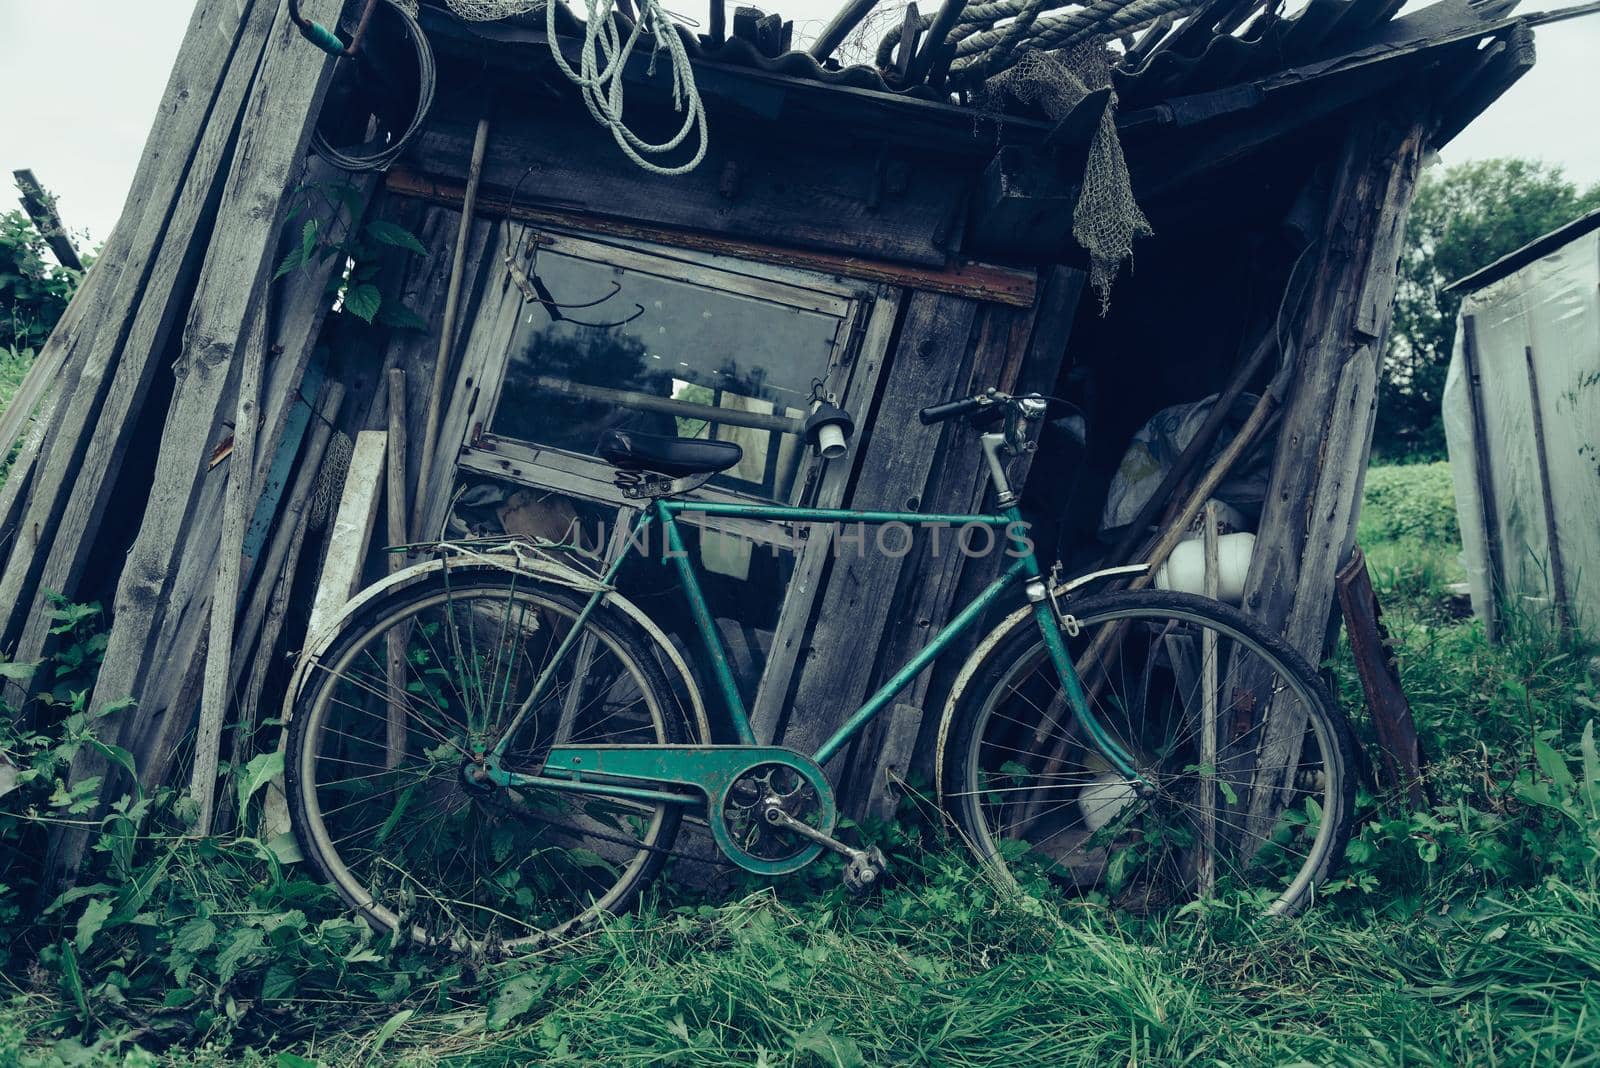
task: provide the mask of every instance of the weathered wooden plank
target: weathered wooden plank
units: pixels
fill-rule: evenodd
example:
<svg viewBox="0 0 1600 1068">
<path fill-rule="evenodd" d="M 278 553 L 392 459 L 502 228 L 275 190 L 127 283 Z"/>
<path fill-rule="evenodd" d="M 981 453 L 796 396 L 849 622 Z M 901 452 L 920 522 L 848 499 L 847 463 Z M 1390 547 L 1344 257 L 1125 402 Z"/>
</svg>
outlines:
<svg viewBox="0 0 1600 1068">
<path fill-rule="evenodd" d="M 306 632 L 314 636 L 336 619 L 359 585 L 376 520 L 385 478 L 388 434 L 384 431 L 361 431 L 357 437 L 313 602 Z"/>
<path fill-rule="evenodd" d="M 1021 307 L 1031 306 L 1036 296 L 1034 272 L 976 262 L 922 266 L 895 263 L 850 252 L 832 253 L 775 245 L 759 239 L 743 239 L 722 234 L 647 225 L 635 221 L 511 201 L 502 196 L 484 195 L 479 199 L 479 213 L 592 233 L 613 235 L 749 259 L 761 262 Z M 396 168 L 385 178 L 390 191 L 442 204 L 460 206 L 465 192 L 460 182 Z"/>
<path fill-rule="evenodd" d="M 284 10 L 274 20 L 259 73 L 239 117 L 239 133 L 218 211 L 219 223 L 211 237 L 186 326 L 183 353 L 174 369 L 176 382 L 143 518 L 118 580 L 104 664 L 91 702 L 96 708 L 128 697 L 141 698 L 150 673 L 167 668 L 150 650 L 172 608 L 170 593 L 187 559 L 181 553 L 185 532 L 196 522 L 195 505 L 204 486 L 211 436 L 249 314 L 271 273 L 271 260 L 292 175 L 303 158 L 333 60 L 324 53 L 307 47 Z M 77 867 L 86 839 L 81 829 L 62 833 L 53 842 L 49 865 L 53 879 Z M 127 747 L 148 727 L 153 710 L 141 705 L 120 720 L 117 741 Z M 339 16 L 343 0 L 312 0 L 302 5 L 307 16 L 326 23 Z M 100 773 L 104 761 L 86 755 L 73 764 L 74 781 Z M 195 612 L 185 620 L 190 633 L 200 633 Z"/>
<path fill-rule="evenodd" d="M 4 613 L 4 633 L 16 637 L 17 656 L 40 657 L 49 641 L 50 618 L 45 610 L 44 590 L 72 593 L 98 541 L 101 524 L 136 427 L 132 416 L 143 404 L 157 375 L 164 369 L 168 338 L 187 302 L 188 288 L 204 245 L 202 220 L 213 210 L 234 141 L 236 116 L 254 75 L 272 15 L 259 0 L 241 24 L 233 56 L 207 116 L 191 158 L 174 161 L 156 175 L 178 188 L 166 210 L 151 207 L 126 228 L 133 243 L 113 297 L 103 312 L 111 321 L 98 334 L 62 416 L 63 435 L 76 439 L 50 452 L 39 472 L 39 491 L 32 496 L 0 583 L 0 613 Z"/>
<path fill-rule="evenodd" d="M 388 410 L 388 452 L 386 460 L 386 540 L 390 546 L 403 545 L 408 539 L 408 524 L 411 513 L 407 488 L 407 424 L 406 379 L 403 369 L 391 368 L 387 374 Z M 404 756 L 407 739 L 407 721 L 405 709 L 405 676 L 406 630 L 394 626 L 386 636 L 386 671 L 391 694 L 386 727 L 386 751 L 390 767 L 396 766 Z M 390 553 L 388 570 L 391 574 L 405 566 L 404 557 L 398 553 Z"/>
<path fill-rule="evenodd" d="M 37 231 L 53 251 L 61 265 L 75 271 L 83 271 L 83 264 L 61 219 L 55 204 L 29 168 L 12 172 L 25 209 Z"/>
<path fill-rule="evenodd" d="M 764 138 L 713 137 L 703 164 L 689 175 L 667 178 L 616 165 L 616 144 L 581 111 L 519 108 L 507 100 L 497 114 L 495 142 L 484 161 L 483 194 L 533 206 L 622 218 L 640 223 L 702 231 L 887 260 L 941 266 L 946 261 L 945 228 L 965 193 L 965 175 L 944 168 L 920 167 L 916 181 L 870 205 L 879 146 L 872 143 L 787 143 L 769 146 Z M 477 116 L 456 115 L 438 111 L 404 158 L 406 167 L 443 180 L 464 184 Z M 737 192 L 731 199 L 723 194 L 721 177 L 731 163 L 737 175 Z M 533 169 L 538 182 L 521 180 Z"/>
<path fill-rule="evenodd" d="M 0 632 L 15 639 L 24 616 L 29 616 L 34 633 L 18 643 L 18 653 L 37 658 L 47 629 L 38 587 L 71 593 L 76 569 L 45 564 L 63 510 L 97 511 L 105 501 L 78 483 L 78 474 L 101 482 L 119 457 L 90 456 L 91 435 L 128 435 L 133 427 L 125 409 L 104 412 L 108 375 L 125 360 L 137 365 L 152 349 L 165 348 L 165 333 L 182 308 L 181 273 L 195 263 L 189 234 L 219 183 L 218 163 L 226 157 L 237 110 L 258 58 L 268 19 L 258 11 L 218 0 L 198 4 L 167 90 L 117 229 L 74 304 L 82 303 L 83 334 L 58 334 L 66 344 L 89 350 L 83 358 L 69 362 L 70 373 L 59 386 L 62 399 L 55 413 L 62 448 L 43 448 L 35 484 L 0 581 Z M 70 538 L 81 518 L 74 514 L 66 521 Z M 82 544 L 93 544 L 94 531 L 86 531 Z"/>
<path fill-rule="evenodd" d="M 96 689 L 96 702 L 116 700 L 111 694 L 138 694 L 147 668 L 148 641 L 171 606 L 167 600 L 176 577 L 179 545 L 206 477 L 206 459 L 219 406 L 249 310 L 270 274 L 279 221 L 294 170 L 303 156 L 331 62 L 325 54 L 307 48 L 285 12 L 280 12 L 272 27 L 262 66 L 240 119 L 240 135 L 219 212 L 219 222 L 208 248 L 185 331 L 183 354 L 175 368 L 176 385 L 149 494 L 150 502 L 119 582 L 105 666 Z M 321 0 L 305 8 L 306 16 L 327 23 L 343 8 L 340 0 Z"/>
<path fill-rule="evenodd" d="M 1041 272 L 1040 299 L 1032 319 L 1032 333 L 1014 336 L 998 377 L 990 381 L 973 380 L 974 388 L 1008 381 L 1006 388 L 1020 393 L 1031 392 L 1051 393 L 1060 376 L 1087 274 L 1079 270 L 1057 266 Z M 981 623 L 966 640 L 957 643 L 936 662 L 928 679 L 916 682 L 906 698 L 921 704 L 930 713 L 923 720 L 911 765 L 931 781 L 938 719 L 953 679 L 966 655 L 981 637 L 985 627 Z M 964 604 L 974 599 L 999 571 L 1002 559 L 963 561 L 949 605 Z M 1028 479 L 1033 470 L 1034 454 L 1014 460 L 1011 467 L 1012 482 L 1026 507 Z M 978 501 L 983 499 L 988 487 L 986 472 L 979 470 L 970 475 Z M 976 460 L 977 446 L 969 437 L 964 447 Z M 1013 329 L 1020 329 L 1028 320 L 1013 320 Z M 874 773 L 874 781 L 882 781 L 881 774 Z M 1040 477 L 1049 477 L 1052 472 L 1044 471 Z"/>
<path fill-rule="evenodd" d="M 940 545 L 931 536 L 906 559 L 889 617 L 902 622 L 884 635 L 868 690 L 883 685 L 900 667 L 922 651 L 953 611 L 996 577 L 1006 561 L 1004 537 L 970 536 L 964 550 L 958 530 L 945 531 Z M 981 310 L 976 343 L 951 396 L 963 396 L 992 386 L 1009 392 L 1049 389 L 1062 358 L 1082 275 L 1064 268 L 1052 273 L 1045 289 L 1059 297 L 1035 312 L 990 306 Z M 923 729 L 932 727 L 938 716 L 924 718 L 913 728 L 890 716 L 864 730 L 851 756 L 846 811 L 858 816 L 871 812 L 890 815 L 896 800 L 888 790 L 892 779 L 915 765 Z M 945 513 L 979 512 L 989 497 L 991 484 L 978 442 L 979 431 L 963 420 L 944 423 L 941 443 L 932 465 L 934 473 L 920 506 L 923 510 Z M 934 710 L 943 692 L 935 686 L 937 668 L 921 674 L 899 697 L 902 704 Z M 958 663 L 981 636 L 981 627 L 956 640 L 940 657 L 945 666 Z M 1012 464 L 1017 487 L 1024 484 L 1032 457 L 1021 457 Z"/>
<path fill-rule="evenodd" d="M 292 486 L 287 491 L 276 531 L 263 558 L 263 580 L 257 585 L 244 612 L 237 645 L 240 650 L 256 649 L 246 671 L 242 663 L 235 682 L 239 709 L 237 717 L 233 763 L 240 766 L 254 751 L 253 741 L 264 684 L 286 620 L 289 593 L 294 585 L 305 537 L 310 503 L 333 427 L 346 395 L 342 383 L 330 382 L 318 400 L 317 417 L 306 440 Z M 249 640 L 241 635 L 248 629 Z"/>
<path fill-rule="evenodd" d="M 214 809 L 223 728 L 229 704 L 234 628 L 238 605 L 243 543 L 254 499 L 256 433 L 267 329 L 265 301 L 256 305 L 253 325 L 243 353 L 232 450 L 228 464 L 228 480 L 222 518 L 220 562 L 212 601 L 199 720 L 189 794 L 199 809 L 193 831 L 202 837 L 210 834 Z"/>
<path fill-rule="evenodd" d="M 1376 406 L 1377 365 L 1392 308 L 1392 291 L 1385 297 L 1366 284 L 1372 264 L 1395 262 L 1426 139 L 1421 125 L 1396 127 L 1373 115 L 1355 120 L 1342 148 L 1316 270 L 1309 285 L 1307 305 L 1297 329 L 1298 355 L 1243 600 L 1244 608 L 1318 664 L 1323 658 L 1338 571 L 1352 549 Z M 1279 775 L 1294 764 L 1289 751 L 1304 735 L 1303 710 L 1267 716 L 1257 766 L 1267 769 L 1250 796 L 1251 830 L 1262 830 Z M 1363 305 L 1385 309 L 1377 322 L 1363 323 Z"/>
<path fill-rule="evenodd" d="M 902 510 L 918 506 L 933 477 L 929 457 L 936 454 L 943 427 L 922 425 L 915 415 L 919 408 L 952 398 L 961 382 L 978 305 L 960 298 L 920 293 L 910 296 L 893 358 L 887 370 L 878 408 L 863 423 L 862 452 L 850 508 Z M 907 535 L 878 528 L 837 532 L 835 554 L 820 597 L 786 723 L 782 726 L 782 744 L 813 752 L 865 698 L 888 623 L 905 556 L 878 551 L 878 534 L 901 539 L 887 544 L 895 551 Z M 884 621 L 881 627 L 863 629 L 863 619 Z M 831 765 L 837 778 L 843 761 Z"/>
<path fill-rule="evenodd" d="M 1430 803 L 1422 773 L 1423 757 L 1411 708 L 1405 695 L 1387 631 L 1362 552 L 1358 547 L 1336 577 L 1337 593 L 1354 660 L 1376 734 L 1385 785 L 1403 797 L 1410 811 L 1424 811 Z"/>
<path fill-rule="evenodd" d="M 444 394 L 452 363 L 456 337 L 456 325 L 461 303 L 467 255 L 471 241 L 473 221 L 487 147 L 490 124 L 487 114 L 479 118 L 475 130 L 457 233 L 453 248 L 452 266 L 446 291 L 439 347 L 437 351 L 423 428 L 419 484 L 427 487 L 434 461 L 442 412 L 447 403 Z M 420 509 L 413 521 L 414 526 L 420 525 Z"/>
<path fill-rule="evenodd" d="M 751 727 L 758 740 L 765 742 L 777 737 L 788 709 L 790 691 L 796 670 L 809 647 L 813 609 L 834 551 L 833 528 L 817 527 L 801 541 L 786 596 L 777 621 L 760 684 L 751 707 Z M 852 378 L 852 389 L 855 395 L 870 399 L 878 394 L 878 385 L 890 358 L 889 347 L 896 334 L 896 324 L 907 295 L 897 290 L 881 290 L 869 311 L 856 312 L 869 315 Z M 832 461 L 827 466 L 815 500 L 819 507 L 842 507 L 846 492 L 858 468 L 867 434 L 860 430 L 847 462 Z"/>
</svg>

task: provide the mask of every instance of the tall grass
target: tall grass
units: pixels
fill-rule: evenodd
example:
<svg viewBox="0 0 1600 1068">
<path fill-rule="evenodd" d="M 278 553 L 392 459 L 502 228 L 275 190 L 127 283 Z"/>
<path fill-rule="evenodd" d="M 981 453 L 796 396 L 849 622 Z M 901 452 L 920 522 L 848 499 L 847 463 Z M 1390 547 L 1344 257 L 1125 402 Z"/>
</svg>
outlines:
<svg viewBox="0 0 1600 1068">
<path fill-rule="evenodd" d="M 139 1028 L 131 1022 L 86 1047 L 53 978 L 10 977 L 23 994 L 0 1012 L 0 1064 L 339 1065 L 935 1065 L 1592 1064 L 1600 1060 L 1600 753 L 1587 724 L 1598 712 L 1589 646 L 1530 621 L 1513 621 L 1502 645 L 1488 646 L 1478 623 L 1443 615 L 1436 573 L 1407 544 L 1425 545 L 1444 569 L 1456 547 L 1438 533 L 1385 527 L 1383 475 L 1363 531 L 1375 561 L 1388 552 L 1397 578 L 1379 579 L 1396 656 L 1429 758 L 1436 806 L 1414 814 L 1369 789 L 1359 799 L 1363 825 L 1342 871 L 1303 917 L 1266 921 L 1225 901 L 1157 920 L 1132 918 L 1079 900 L 1026 898 L 1000 888 L 929 824 L 912 822 L 869 829 L 892 853 L 897 879 L 869 898 L 848 898 L 823 868 L 808 881 L 744 888 L 709 901 L 667 884 L 636 914 L 615 919 L 563 957 L 459 975 L 452 984 L 286 1006 L 277 1032 L 214 1027 L 207 1046 L 138 1054 Z M 1362 699 L 1345 653 L 1334 664 L 1345 708 L 1359 713 Z M 251 891 L 219 879 L 212 908 L 220 916 Z M 248 990 L 217 991 L 240 1016 L 249 1015 Z"/>
</svg>

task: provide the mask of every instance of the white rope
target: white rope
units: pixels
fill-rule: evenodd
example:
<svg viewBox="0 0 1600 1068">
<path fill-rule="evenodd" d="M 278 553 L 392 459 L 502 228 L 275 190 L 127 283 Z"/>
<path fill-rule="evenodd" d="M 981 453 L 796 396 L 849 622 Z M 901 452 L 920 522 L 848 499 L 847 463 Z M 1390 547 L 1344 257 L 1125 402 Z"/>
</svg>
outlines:
<svg viewBox="0 0 1600 1068">
<path fill-rule="evenodd" d="M 658 0 L 640 0 L 640 17 L 624 42 L 613 18 L 614 0 L 586 0 L 587 16 L 579 69 L 575 72 L 563 56 L 557 43 L 555 2 L 547 3 L 547 33 L 553 57 L 565 76 L 580 88 L 587 108 L 596 121 L 607 127 L 626 156 L 643 170 L 667 177 L 692 172 L 706 156 L 708 140 L 704 107 L 696 87 L 692 68 L 683 40 Z M 655 52 L 666 51 L 672 65 L 674 110 L 688 113 L 676 136 L 656 144 L 643 140 L 628 127 L 623 119 L 625 67 L 642 33 L 647 30 L 654 37 Z M 673 151 L 698 129 L 698 147 L 691 160 L 676 166 L 662 166 L 644 157 Z M 650 71 L 653 75 L 656 57 L 653 53 Z"/>
<path fill-rule="evenodd" d="M 706 117 L 687 51 L 674 23 L 658 0 L 639 0 L 640 17 L 624 41 L 617 26 L 614 0 L 585 0 L 587 14 L 580 60 L 576 71 L 562 54 L 557 33 L 556 2 L 548 0 L 446 0 L 456 17 L 474 21 L 494 21 L 545 8 L 547 40 L 553 57 L 560 70 L 579 90 L 592 117 L 609 131 L 625 155 L 638 166 L 654 175 L 677 176 L 693 170 L 705 159 L 708 143 Z M 624 71 L 642 35 L 649 34 L 654 42 L 649 73 L 654 74 L 657 53 L 665 52 L 672 66 L 674 110 L 687 115 L 676 136 L 658 144 L 644 140 L 626 125 L 624 118 Z M 698 146 L 691 160 L 677 166 L 664 166 L 646 158 L 672 152 L 698 130 Z"/>
</svg>

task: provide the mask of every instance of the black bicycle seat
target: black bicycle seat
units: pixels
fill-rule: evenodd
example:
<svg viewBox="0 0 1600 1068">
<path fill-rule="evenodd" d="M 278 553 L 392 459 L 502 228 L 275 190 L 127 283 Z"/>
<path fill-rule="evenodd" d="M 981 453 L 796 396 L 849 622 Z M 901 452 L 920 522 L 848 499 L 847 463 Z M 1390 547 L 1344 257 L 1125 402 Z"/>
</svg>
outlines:
<svg viewBox="0 0 1600 1068">
<path fill-rule="evenodd" d="M 620 469 L 630 471 L 648 471 L 675 478 L 723 471 L 739 462 L 743 455 L 741 446 L 732 442 L 654 435 L 614 429 L 602 433 L 596 448 L 596 454 Z"/>
</svg>

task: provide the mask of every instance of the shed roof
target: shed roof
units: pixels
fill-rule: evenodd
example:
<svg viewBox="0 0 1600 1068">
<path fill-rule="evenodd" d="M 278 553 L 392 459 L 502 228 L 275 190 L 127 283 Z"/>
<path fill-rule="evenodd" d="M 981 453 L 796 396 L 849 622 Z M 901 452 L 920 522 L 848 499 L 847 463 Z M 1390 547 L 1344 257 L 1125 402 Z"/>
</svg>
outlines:
<svg viewBox="0 0 1600 1068">
<path fill-rule="evenodd" d="M 1445 292 L 1470 293 L 1498 281 L 1553 252 L 1575 239 L 1600 227 L 1600 209 L 1595 209 L 1504 256 L 1485 267 L 1451 283 L 1444 288 Z"/>
</svg>

